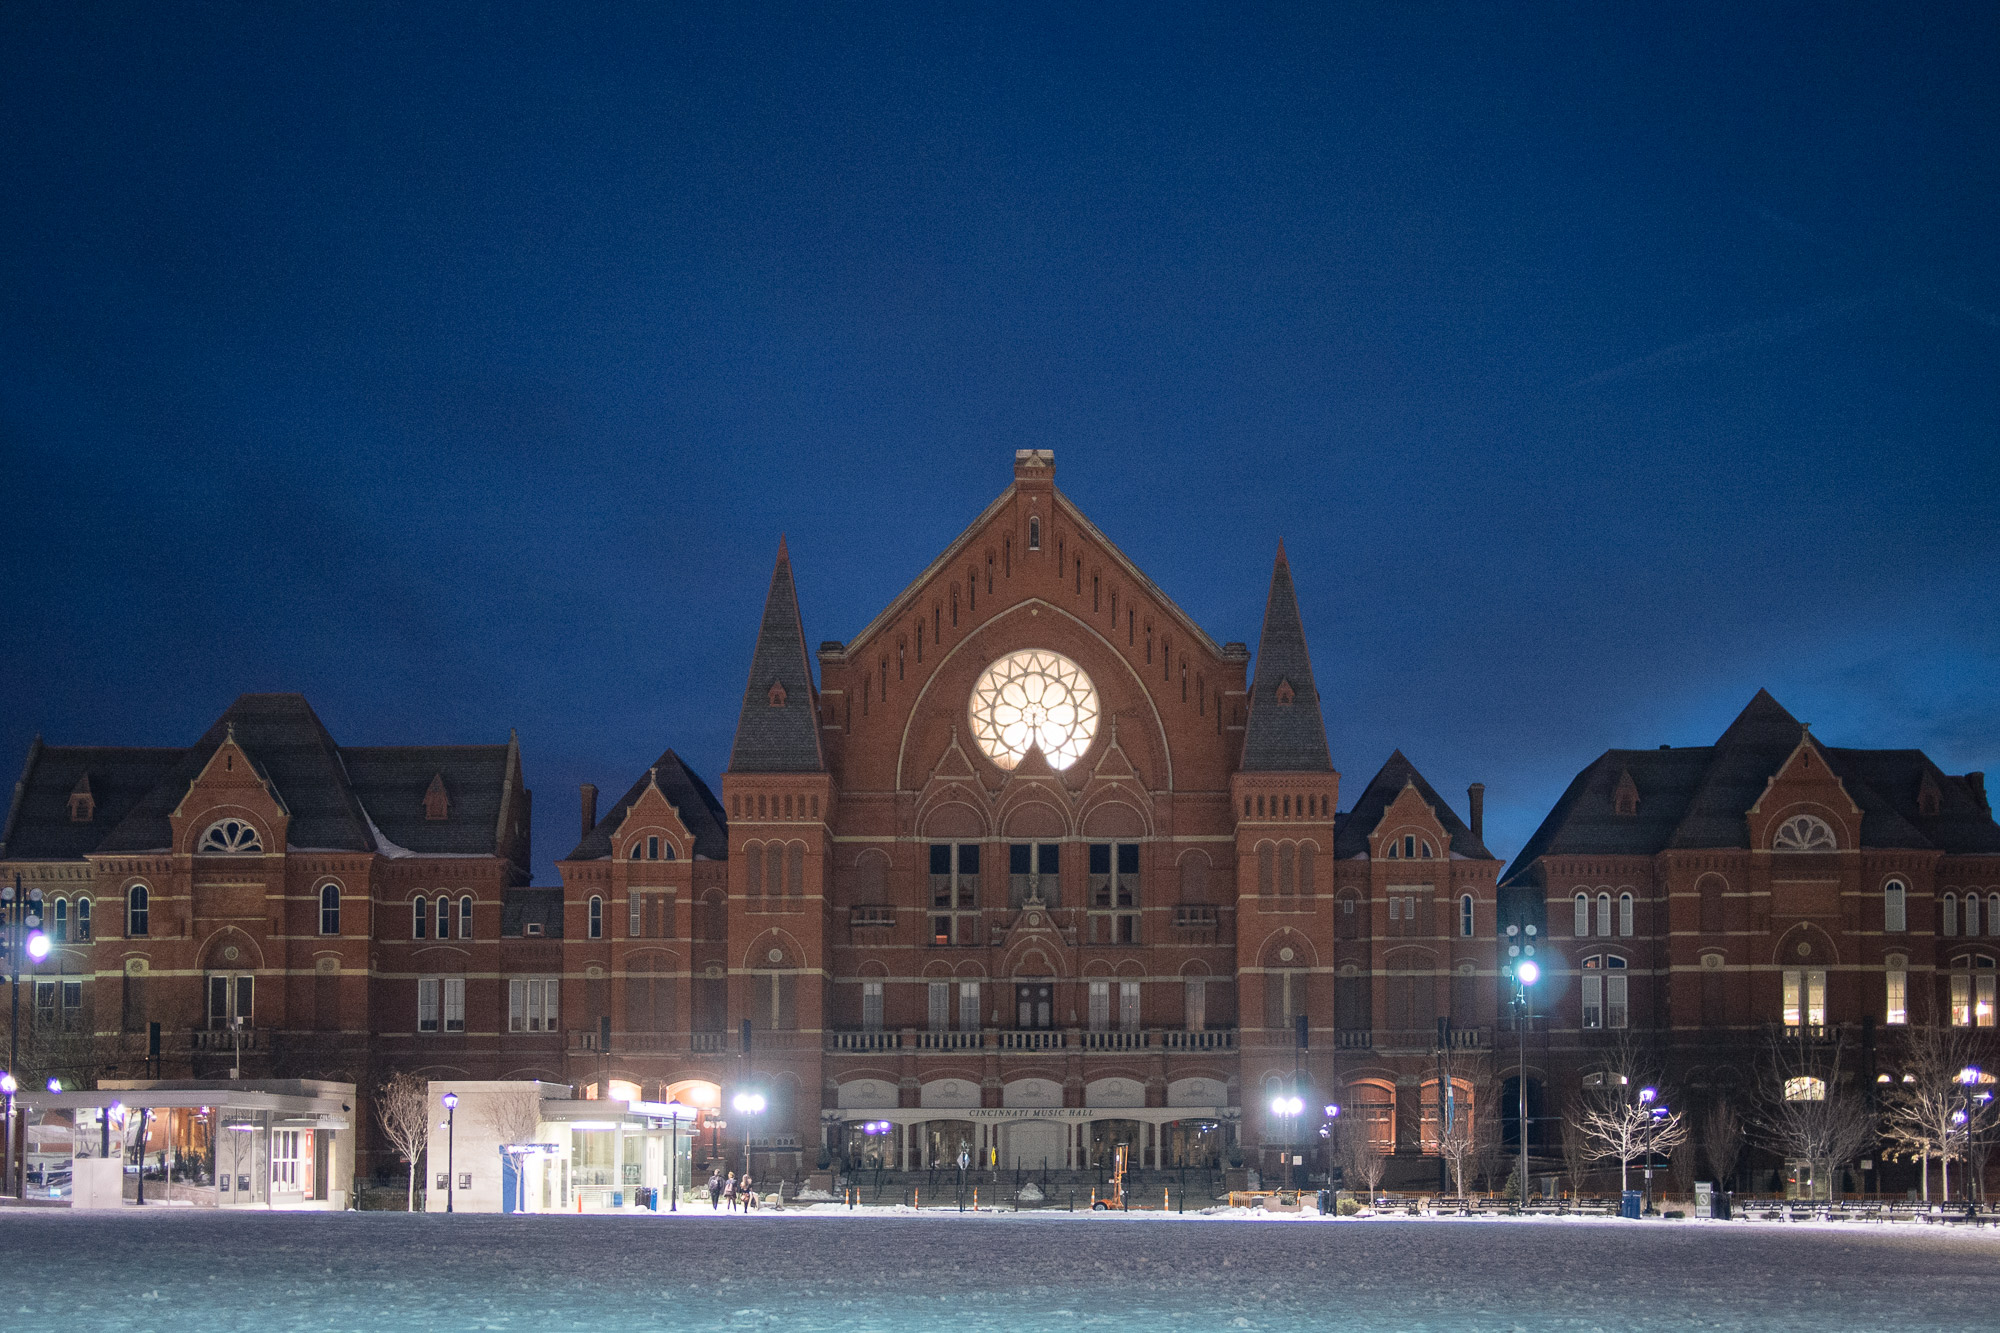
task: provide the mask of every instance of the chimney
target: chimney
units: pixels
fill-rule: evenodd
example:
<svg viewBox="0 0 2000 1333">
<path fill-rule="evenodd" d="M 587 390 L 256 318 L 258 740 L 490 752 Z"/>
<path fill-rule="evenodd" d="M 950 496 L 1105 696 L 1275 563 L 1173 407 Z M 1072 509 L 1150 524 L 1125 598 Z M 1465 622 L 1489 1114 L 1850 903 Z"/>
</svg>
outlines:
<svg viewBox="0 0 2000 1333">
<path fill-rule="evenodd" d="M 1983 771 L 1976 771 L 1965 774 L 1963 780 L 1981 807 L 1991 813 L 1991 806 L 1986 791 Z"/>
<path fill-rule="evenodd" d="M 1485 788 L 1483 783 L 1471 783 L 1468 788 L 1469 814 L 1469 828 L 1474 839 L 1483 842 L 1483 807 Z"/>
<path fill-rule="evenodd" d="M 587 837 L 593 830 L 597 822 L 597 804 L 598 788 L 593 784 L 585 783 L 580 785 L 582 836 Z"/>
</svg>

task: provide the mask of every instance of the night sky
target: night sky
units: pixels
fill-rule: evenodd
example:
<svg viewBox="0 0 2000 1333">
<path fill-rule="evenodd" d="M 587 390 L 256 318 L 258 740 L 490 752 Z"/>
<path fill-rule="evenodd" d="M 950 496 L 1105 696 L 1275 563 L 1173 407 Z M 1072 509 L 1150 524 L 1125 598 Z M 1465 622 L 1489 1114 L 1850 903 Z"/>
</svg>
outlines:
<svg viewBox="0 0 2000 1333">
<path fill-rule="evenodd" d="M 9 783 L 28 742 L 188 745 L 240 691 L 302 691 L 343 744 L 496 742 L 518 727 L 536 800 L 536 881 L 575 843 L 578 781 L 620 792 L 669 744 L 719 786 L 775 547 L 788 536 L 810 641 L 850 638 L 1008 483 L 1015 448 L 1054 447 L 1060 486 L 1216 639 L 1256 641 L 1275 543 L 1288 545 L 1347 801 L 1398 745 L 1460 806 L 1468 780 L 1489 784 L 1488 842 L 1511 857 L 1576 770 L 1606 747 L 1708 743 L 1762 685 L 1832 744 L 1922 746 L 1947 770 L 2000 769 L 2000 7 L 1962 6 L 1093 6 L 11 5 L 0 24 L 0 454 L 8 525 L 0 553 L 0 757 Z"/>
</svg>

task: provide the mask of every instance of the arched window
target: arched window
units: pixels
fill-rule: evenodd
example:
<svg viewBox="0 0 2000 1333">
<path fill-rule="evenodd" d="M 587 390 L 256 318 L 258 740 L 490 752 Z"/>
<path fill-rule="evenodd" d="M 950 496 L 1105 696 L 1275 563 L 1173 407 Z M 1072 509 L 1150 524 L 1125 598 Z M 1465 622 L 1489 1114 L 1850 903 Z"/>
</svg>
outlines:
<svg viewBox="0 0 2000 1333">
<path fill-rule="evenodd" d="M 1474 899 L 1469 893 L 1460 898 L 1459 913 L 1459 933 L 1462 938 L 1470 938 L 1474 935 L 1475 915 Z"/>
<path fill-rule="evenodd" d="M 89 942 L 92 938 L 92 903 L 89 897 L 79 897 L 76 902 L 76 939 L 80 942 Z"/>
<path fill-rule="evenodd" d="M 1957 933 L 1957 895 L 1948 891 L 1943 897 L 1941 911 L 1941 935 L 1954 937 Z"/>
<path fill-rule="evenodd" d="M 1267 897 L 1273 896 L 1275 892 L 1275 847 L 1269 843 L 1261 843 L 1258 848 L 1259 895 Z"/>
<path fill-rule="evenodd" d="M 1578 892 L 1574 900 L 1574 924 L 1573 933 L 1578 938 L 1583 938 L 1589 935 L 1590 920 L 1589 899 L 1586 893 Z"/>
<path fill-rule="evenodd" d="M 143 884 L 135 884 L 128 890 L 127 903 L 127 935 L 131 937 L 146 937 L 149 933 L 149 889 Z"/>
<path fill-rule="evenodd" d="M 1295 852 L 1295 845 L 1289 842 L 1280 845 L 1278 851 L 1277 890 L 1279 897 L 1290 897 L 1296 895 Z"/>
<path fill-rule="evenodd" d="M 1315 845 L 1311 842 L 1301 842 L 1298 848 L 1298 889 L 1301 895 L 1309 896 L 1315 892 Z"/>
<path fill-rule="evenodd" d="M 1404 859 L 1416 859 L 1416 836 L 1405 834 L 1402 843 L 1402 853 Z"/>
<path fill-rule="evenodd" d="M 231 854 L 259 852 L 263 850 L 260 836 L 255 828 L 246 821 L 232 818 L 218 821 L 205 831 L 198 846 L 199 852 Z"/>
<path fill-rule="evenodd" d="M 1890 933 L 1901 933 L 1907 930 L 1907 888 L 1901 880 L 1890 880 L 1885 883 L 1883 891 L 1884 917 L 1884 931 Z"/>
<path fill-rule="evenodd" d="M 668 861 L 673 861 L 677 859 L 677 855 L 674 847 L 670 841 L 663 846 L 661 859 Z M 816 804 L 816 796 L 814 799 Z"/>
<path fill-rule="evenodd" d="M 762 846 L 753 842 L 746 847 L 744 856 L 746 891 L 749 896 L 754 897 L 762 893 Z"/>
<path fill-rule="evenodd" d="M 1799 815 L 1785 821 L 1777 830 L 1773 840 L 1773 850 L 1805 852 L 1832 852 L 1837 850 L 1837 843 L 1831 828 L 1823 821 L 1811 815 Z"/>
<path fill-rule="evenodd" d="M 50 932 L 52 940 L 59 943 L 68 941 L 68 903 L 66 899 L 56 898 L 53 903 L 50 919 Z"/>
<path fill-rule="evenodd" d="M 1634 895 L 1628 891 L 1620 895 L 1618 906 L 1618 935 L 1629 938 L 1634 932 Z"/>
<path fill-rule="evenodd" d="M 1963 932 L 1968 938 L 1979 935 L 1980 895 L 1975 892 L 1967 892 L 1964 901 L 1964 927 Z"/>
<path fill-rule="evenodd" d="M 603 901 L 601 897 L 593 896 L 588 901 L 588 917 L 587 938 L 600 940 L 603 936 Z"/>
<path fill-rule="evenodd" d="M 463 895 L 459 900 L 459 915 L 458 938 L 470 940 L 473 936 L 473 910 L 474 900 L 471 895 Z"/>
<path fill-rule="evenodd" d="M 787 861 L 787 880 L 786 889 L 788 897 L 797 898 L 803 896 L 804 861 L 804 844 L 795 842 L 789 845 Z"/>
<path fill-rule="evenodd" d="M 648 859 L 653 860 L 660 860 L 660 838 L 656 835 L 649 835 L 647 839 Z"/>
<path fill-rule="evenodd" d="M 1422 859 L 1434 859 L 1434 854 L 1432 846 L 1427 840 L 1423 840 L 1420 845 Z"/>
<path fill-rule="evenodd" d="M 1039 516 L 1031 515 L 1029 519 L 1028 532 L 1028 550 L 1038 551 L 1041 549 L 1041 528 Z"/>
<path fill-rule="evenodd" d="M 1608 937 L 1612 935 L 1611 896 L 1607 893 L 1600 893 L 1597 898 L 1596 934 L 1601 937 Z"/>
<path fill-rule="evenodd" d="M 428 899 L 423 896 L 418 896 L 412 902 L 412 925 L 413 939 L 427 939 L 429 922 Z"/>
<path fill-rule="evenodd" d="M 2000 893 L 1990 894 L 1988 900 L 1988 935 L 2000 935 Z"/>
<path fill-rule="evenodd" d="M 629 859 L 635 861 L 643 859 L 643 839 L 636 839 L 630 848 Z"/>
<path fill-rule="evenodd" d="M 452 913 L 451 901 L 448 895 L 440 894 L 436 900 L 437 938 L 441 940 L 449 939 Z"/>
<path fill-rule="evenodd" d="M 321 887 L 319 897 L 319 930 L 321 935 L 338 936 L 341 930 L 341 913 L 340 886 L 336 883 L 328 883 Z"/>
</svg>

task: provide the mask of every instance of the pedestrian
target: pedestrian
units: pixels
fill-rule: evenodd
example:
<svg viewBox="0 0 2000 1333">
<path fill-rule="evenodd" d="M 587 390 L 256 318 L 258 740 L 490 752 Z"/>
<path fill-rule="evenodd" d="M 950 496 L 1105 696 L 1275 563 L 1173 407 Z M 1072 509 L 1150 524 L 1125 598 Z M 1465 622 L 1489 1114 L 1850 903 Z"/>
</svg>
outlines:
<svg viewBox="0 0 2000 1333">
<path fill-rule="evenodd" d="M 739 1187 L 735 1173 L 730 1171 L 727 1179 L 722 1186 L 721 1195 L 722 1201 L 727 1202 L 734 1211 L 736 1204 L 736 1199 Z"/>
<path fill-rule="evenodd" d="M 753 1183 L 750 1174 L 746 1171 L 739 1185 L 739 1196 L 743 1208 L 746 1213 L 756 1206 L 756 1197 Z"/>
<path fill-rule="evenodd" d="M 707 1191 L 711 1200 L 712 1211 L 718 1210 L 723 1187 L 720 1169 L 714 1169 L 707 1183 Z"/>
</svg>

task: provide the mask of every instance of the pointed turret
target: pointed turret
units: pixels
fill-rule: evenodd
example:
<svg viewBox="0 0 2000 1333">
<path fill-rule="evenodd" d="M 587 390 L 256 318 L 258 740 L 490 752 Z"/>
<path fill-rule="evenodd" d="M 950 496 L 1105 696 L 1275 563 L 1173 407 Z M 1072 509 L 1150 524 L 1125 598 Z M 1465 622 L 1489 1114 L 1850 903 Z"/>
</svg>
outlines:
<svg viewBox="0 0 2000 1333">
<path fill-rule="evenodd" d="M 1246 771 L 1325 772 L 1332 769 L 1324 724 L 1288 560 L 1281 541 L 1276 557 L 1251 688 L 1241 768 Z"/>
<path fill-rule="evenodd" d="M 817 720 L 817 701 L 786 543 L 781 539 L 744 697 L 729 767 L 731 772 L 818 772 L 824 770 Z"/>
</svg>

